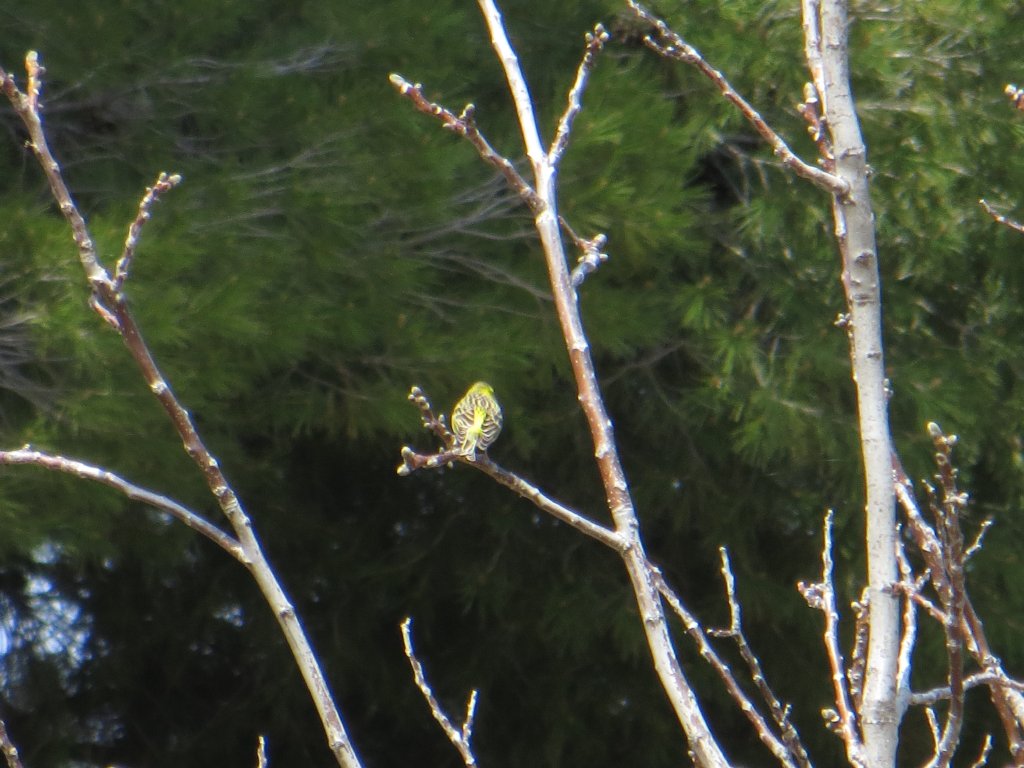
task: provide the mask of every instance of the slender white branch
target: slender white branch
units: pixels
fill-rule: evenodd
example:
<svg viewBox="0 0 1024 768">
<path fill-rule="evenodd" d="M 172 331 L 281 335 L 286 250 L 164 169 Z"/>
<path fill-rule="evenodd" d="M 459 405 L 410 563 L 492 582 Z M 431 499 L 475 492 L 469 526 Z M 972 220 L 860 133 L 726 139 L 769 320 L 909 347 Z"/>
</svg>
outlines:
<svg viewBox="0 0 1024 768">
<path fill-rule="evenodd" d="M 874 218 L 868 180 L 868 165 L 850 81 L 847 0 L 818 0 L 805 3 L 804 29 L 812 36 L 807 42 L 808 65 L 816 80 L 834 155 L 835 173 L 849 188 L 847 195 L 834 194 L 832 203 L 836 237 L 842 259 L 842 281 L 849 311 L 848 334 L 852 373 L 857 397 L 860 441 L 865 477 L 865 506 L 870 631 L 868 641 L 861 723 L 867 763 L 876 768 L 886 768 L 895 762 L 900 716 L 897 687 L 900 629 L 899 601 L 892 588 L 897 581 L 895 499 L 893 484 L 893 449 L 889 423 L 887 386 L 882 333 L 881 291 Z"/>
<path fill-rule="evenodd" d="M 770 145 L 774 154 L 797 175 L 834 194 L 843 195 L 849 190 L 848 182 L 830 172 L 806 163 L 795 154 L 781 136 L 773 130 L 752 105 L 736 91 L 721 72 L 710 65 L 695 47 L 688 43 L 662 20 L 633 0 L 627 2 L 634 14 L 653 26 L 658 37 L 648 36 L 644 43 L 661 55 L 694 66 L 717 87 L 723 97 L 735 105 L 763 139 Z"/>
<path fill-rule="evenodd" d="M 14 742 L 10 737 L 7 731 L 6 725 L 3 720 L 0 720 L 0 751 L 3 755 L 8 768 L 24 768 L 19 755 L 18 749 Z"/>
<path fill-rule="evenodd" d="M 566 149 L 575 119 L 582 110 L 582 95 L 598 54 L 610 37 L 603 26 L 598 23 L 591 34 L 587 32 L 585 53 L 578 68 L 575 81 L 569 92 L 566 109 L 559 121 L 555 136 L 548 154 L 548 163 L 556 167 Z"/>
<path fill-rule="evenodd" d="M 532 165 L 535 176 L 540 177 L 549 165 L 535 116 L 532 100 L 526 80 L 519 65 L 518 58 L 507 36 L 499 9 L 493 0 L 478 0 L 478 4 L 486 22 L 491 36 L 491 42 L 503 68 L 517 113 L 527 155 Z"/>
<path fill-rule="evenodd" d="M 131 500 L 141 502 L 173 517 L 212 541 L 238 561 L 245 563 L 245 555 L 238 541 L 197 514 L 171 499 L 136 485 L 105 469 L 76 460 L 57 455 L 45 453 L 27 447 L 10 451 L 0 451 L 0 465 L 33 465 L 99 483 L 115 489 Z"/>
<path fill-rule="evenodd" d="M 834 570 L 832 554 L 833 542 L 833 511 L 828 509 L 824 522 L 821 581 L 816 583 L 801 582 L 798 587 L 809 606 L 823 613 L 825 620 L 823 639 L 831 670 L 835 705 L 834 720 L 828 724 L 843 740 L 850 763 L 861 768 L 868 766 L 858 726 L 857 714 L 848 689 L 845 663 L 839 641 L 839 618 L 834 585 Z"/>
<path fill-rule="evenodd" d="M 433 716 L 449 740 L 459 753 L 466 767 L 471 768 L 477 765 L 471 746 L 472 727 L 478 695 L 477 690 L 473 690 L 468 699 L 465 719 L 462 725 L 457 729 L 446 714 L 436 698 L 428 681 L 422 664 L 416 656 L 413 645 L 411 625 L 412 619 L 408 617 L 400 624 L 405 653 L 412 669 L 416 685 L 427 702 Z"/>
<path fill-rule="evenodd" d="M 43 71 L 35 52 L 30 52 L 26 59 L 28 85 L 25 94 L 18 89 L 12 76 L 0 68 L 0 86 L 28 130 L 31 146 L 49 183 L 52 194 L 71 229 L 92 294 L 90 303 L 104 321 L 117 331 L 150 390 L 167 413 L 188 455 L 200 470 L 211 493 L 234 530 L 243 554 L 240 560 L 246 566 L 276 618 L 319 714 L 329 748 L 341 768 L 360 768 L 360 764 L 319 662 L 288 598 L 263 552 L 248 515 L 216 459 L 201 438 L 189 413 L 176 396 L 160 370 L 129 307 L 122 289 L 142 224 L 129 234 L 121 261 L 120 279 L 112 278 L 99 259 L 94 240 L 63 179 L 61 168 L 49 147 L 39 112 L 39 96 Z M 139 205 L 140 215 L 148 214 L 150 190 Z M 158 183 L 173 187 L 172 177 L 161 177 Z"/>
<path fill-rule="evenodd" d="M 535 174 L 534 188 L 542 204 L 535 212 L 535 224 L 542 243 L 557 314 L 575 378 L 580 402 L 589 427 L 609 509 L 618 534 L 625 540 L 621 555 L 632 585 L 655 668 L 689 742 L 697 763 L 704 768 L 726 768 L 728 762 L 708 726 L 695 695 L 675 653 L 663 604 L 651 574 L 639 531 L 639 523 L 616 445 L 611 419 L 605 408 L 589 346 L 583 327 L 576 292 L 572 285 L 562 241 L 558 214 L 556 180 L 557 170 L 543 150 L 538 126 L 526 82 L 493 0 L 478 0 L 495 48 L 504 69 L 518 116 L 526 150 Z"/>
</svg>

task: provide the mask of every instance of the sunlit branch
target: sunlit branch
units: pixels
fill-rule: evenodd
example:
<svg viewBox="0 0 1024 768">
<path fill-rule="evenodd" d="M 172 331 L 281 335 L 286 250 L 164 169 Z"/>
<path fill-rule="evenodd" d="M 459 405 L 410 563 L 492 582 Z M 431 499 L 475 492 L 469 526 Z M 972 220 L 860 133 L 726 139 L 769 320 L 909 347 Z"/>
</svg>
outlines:
<svg viewBox="0 0 1024 768">
<path fill-rule="evenodd" d="M 575 81 L 568 94 L 566 109 L 559 120 L 554 139 L 548 153 L 548 162 L 556 168 L 567 147 L 574 122 L 582 109 L 582 96 L 590 74 L 596 64 L 596 58 L 610 37 L 602 25 L 597 24 L 592 33 L 587 33 L 585 39 L 585 51 L 577 72 Z"/>
<path fill-rule="evenodd" d="M 627 4 L 638 17 L 654 27 L 656 36 L 645 36 L 644 43 L 660 55 L 694 66 L 717 87 L 723 97 L 735 105 L 763 139 L 767 142 L 781 162 L 799 176 L 810 181 L 820 188 L 839 196 L 845 196 L 849 191 L 849 184 L 838 176 L 809 164 L 799 158 L 777 132 L 772 129 L 758 112 L 736 91 L 719 70 L 712 67 L 694 47 L 689 44 L 663 21 L 638 3 L 631 0 Z"/>
<path fill-rule="evenodd" d="M 158 200 L 160 196 L 181 183 L 182 179 L 181 175 L 161 172 L 153 186 L 148 188 L 140 202 L 137 215 L 129 228 L 122 254 L 115 265 L 114 290 L 121 291 L 127 279 L 143 227 L 151 215 L 151 209 Z"/>
<path fill-rule="evenodd" d="M 996 222 L 1013 230 L 1024 235 L 1024 225 L 1017 221 L 999 213 L 993 206 L 984 199 L 980 199 L 979 203 L 982 207 Z"/>
<path fill-rule="evenodd" d="M 171 516 L 212 541 L 238 561 L 245 563 L 245 555 L 237 540 L 182 505 L 166 497 L 138 486 L 105 469 L 57 455 L 43 453 L 26 447 L 18 450 L 0 451 L 0 465 L 32 465 L 99 483 L 117 490 L 127 498 L 145 504 Z"/>
<path fill-rule="evenodd" d="M 850 698 L 845 671 L 845 664 L 839 641 L 839 617 L 834 588 L 832 549 L 833 511 L 828 509 L 824 521 L 821 581 L 816 583 L 799 582 L 798 587 L 810 607 L 821 611 L 825 617 L 824 642 L 831 670 L 836 710 L 831 713 L 835 718 L 828 725 L 838 733 L 846 748 L 848 760 L 859 768 L 866 768 L 867 764 L 857 722 L 858 717 Z"/>
<path fill-rule="evenodd" d="M 264 555 L 248 515 L 217 461 L 202 440 L 189 413 L 179 401 L 159 369 L 135 319 L 122 288 L 141 232 L 141 224 L 151 205 L 150 198 L 177 182 L 176 177 L 160 175 L 158 192 L 149 189 L 140 204 L 135 228 L 130 230 L 120 262 L 120 279 L 112 278 L 99 260 L 93 238 L 64 181 L 61 170 L 48 145 L 41 121 L 39 98 L 43 70 L 34 51 L 25 56 L 28 82 L 25 94 L 18 89 L 12 76 L 0 69 L 0 86 L 28 130 L 31 146 L 49 183 L 52 194 L 71 229 L 91 291 L 90 305 L 106 323 L 118 332 L 148 387 L 169 416 L 186 452 L 202 473 L 209 489 L 234 531 L 243 554 L 240 560 L 253 577 L 276 618 L 319 714 L 329 747 L 338 764 L 346 768 L 360 768 L 360 764 L 317 658 L 299 621 L 296 612 Z"/>
<path fill-rule="evenodd" d="M 413 646 L 411 625 L 413 620 L 407 617 L 401 624 L 401 629 L 405 653 L 410 663 L 416 684 L 427 703 L 434 718 L 449 740 L 459 753 L 466 768 L 473 768 L 477 763 L 471 747 L 472 730 L 478 696 L 477 690 L 472 690 L 467 702 L 466 715 L 461 726 L 456 728 L 437 700 L 426 677 L 423 666 L 415 654 Z"/>
<path fill-rule="evenodd" d="M 20 758 L 18 750 L 15 744 L 9 735 L 4 721 L 0 718 L 0 750 L 3 754 L 8 768 L 24 768 Z"/>
</svg>

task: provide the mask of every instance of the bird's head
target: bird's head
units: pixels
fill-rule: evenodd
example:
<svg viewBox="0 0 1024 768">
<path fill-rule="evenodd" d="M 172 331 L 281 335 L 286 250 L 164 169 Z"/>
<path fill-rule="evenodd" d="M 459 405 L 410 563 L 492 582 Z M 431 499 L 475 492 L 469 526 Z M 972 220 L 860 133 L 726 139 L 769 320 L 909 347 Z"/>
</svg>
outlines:
<svg viewBox="0 0 1024 768">
<path fill-rule="evenodd" d="M 482 381 L 478 381 L 471 386 L 467 394 L 484 395 L 482 396 L 493 397 L 494 395 L 494 388 L 486 382 Z"/>
</svg>

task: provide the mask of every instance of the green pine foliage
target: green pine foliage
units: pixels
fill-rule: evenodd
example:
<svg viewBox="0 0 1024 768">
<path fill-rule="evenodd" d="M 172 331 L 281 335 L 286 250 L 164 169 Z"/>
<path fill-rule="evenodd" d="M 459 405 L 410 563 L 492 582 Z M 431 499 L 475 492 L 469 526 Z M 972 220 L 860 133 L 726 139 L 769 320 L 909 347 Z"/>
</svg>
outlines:
<svg viewBox="0 0 1024 768">
<path fill-rule="evenodd" d="M 482 764 L 677 766 L 686 749 L 652 671 L 631 595 L 613 557 L 466 468 L 396 478 L 399 446 L 431 447 L 405 395 L 417 383 L 443 413 L 478 378 L 494 383 L 506 424 L 490 454 L 596 520 L 607 516 L 528 211 L 469 147 L 401 100 L 386 78 L 397 71 L 455 112 L 472 101 L 485 136 L 526 170 L 503 75 L 472 3 L 98 2 L 4 3 L 0 63 L 17 74 L 25 49 L 38 49 L 48 70 L 44 96 L 48 134 L 108 267 L 113 267 L 143 189 L 164 169 L 186 179 L 160 202 L 146 227 L 127 292 L 156 358 L 239 491 L 313 638 L 367 764 L 438 762 L 454 758 L 411 683 L 396 626 L 407 614 L 442 702 L 458 713 L 470 688 L 482 690 L 475 738 Z M 619 2 L 517 3 L 502 6 L 550 141 L 582 48 L 582 34 L 602 20 L 615 38 L 597 65 L 561 173 L 561 212 L 583 237 L 606 232 L 610 259 L 580 290 L 585 321 L 652 554 L 702 618 L 726 621 L 716 547 L 729 545 L 751 637 L 780 693 L 799 704 L 796 720 L 824 762 L 838 748 L 815 714 L 829 694 L 817 622 L 792 585 L 817 573 L 822 510 L 835 507 L 844 598 L 859 592 L 861 479 L 846 337 L 834 321 L 844 308 L 828 198 L 783 170 L 740 116 L 697 72 L 652 57 Z M 1020 51 L 1021 10 L 996 1 L 885 7 L 854 3 L 853 73 L 874 179 L 896 441 L 913 477 L 932 474 L 925 420 L 960 434 L 961 482 L 977 499 L 967 527 L 992 514 L 998 521 L 971 572 L 975 601 L 1009 669 L 1024 669 L 1017 625 L 1024 603 L 1019 567 L 1024 355 L 1022 238 L 995 225 L 975 204 L 981 196 L 1010 209 L 1022 199 L 1024 123 L 1000 94 Z M 228 765 L 251 759 L 256 733 L 267 734 L 274 763 L 330 765 L 316 719 L 271 617 L 242 571 L 204 541 L 104 489 L 20 467 L 1 473 L 0 610 L 16 640 L 3 655 L 2 711 L 30 764 Z M 0 371 L 4 445 L 31 444 L 105 466 L 216 518 L 215 505 L 117 338 L 92 314 L 76 253 L 8 109 L 0 151 L 0 317 L 0 349 L 20 348 L 27 359 Z M 799 21 L 791 2 L 703 2 L 659 8 L 807 159 L 815 154 L 796 109 L 804 79 Z M 730 757 L 756 765 L 764 754 L 684 639 L 678 643 Z M 935 684 L 942 648 L 925 635 L 918 685 Z M 924 747 L 908 736 L 907 761 Z"/>
</svg>

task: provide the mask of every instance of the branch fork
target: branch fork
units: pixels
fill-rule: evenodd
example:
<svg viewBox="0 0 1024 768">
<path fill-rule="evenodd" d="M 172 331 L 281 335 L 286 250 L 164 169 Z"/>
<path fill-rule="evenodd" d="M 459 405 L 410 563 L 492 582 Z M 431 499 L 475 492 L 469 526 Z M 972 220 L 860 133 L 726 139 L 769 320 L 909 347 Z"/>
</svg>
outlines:
<svg viewBox="0 0 1024 768">
<path fill-rule="evenodd" d="M 123 289 L 127 281 L 143 227 L 159 197 L 182 181 L 179 175 L 162 173 L 142 197 L 112 277 L 100 262 L 94 240 L 63 178 L 61 170 L 48 145 L 40 114 L 41 77 L 44 71 L 35 52 L 26 55 L 28 82 L 25 94 L 18 89 L 13 77 L 0 68 L 0 86 L 27 129 L 30 145 L 48 181 L 53 198 L 70 226 L 85 275 L 92 292 L 90 304 L 102 320 L 118 332 L 151 392 L 167 413 L 187 453 L 203 475 L 209 489 L 234 532 L 233 537 L 205 521 L 200 516 L 155 493 L 137 487 L 110 472 L 74 460 L 25 449 L 0 453 L 0 463 L 27 463 L 93 480 L 115 488 L 128 496 L 165 511 L 217 543 L 249 570 L 276 618 L 318 712 L 330 750 L 341 768 L 360 768 L 360 764 L 322 670 L 294 609 L 263 553 L 248 515 L 221 469 L 218 462 L 202 440 L 188 411 L 184 408 L 161 373 L 129 307 Z"/>
</svg>

